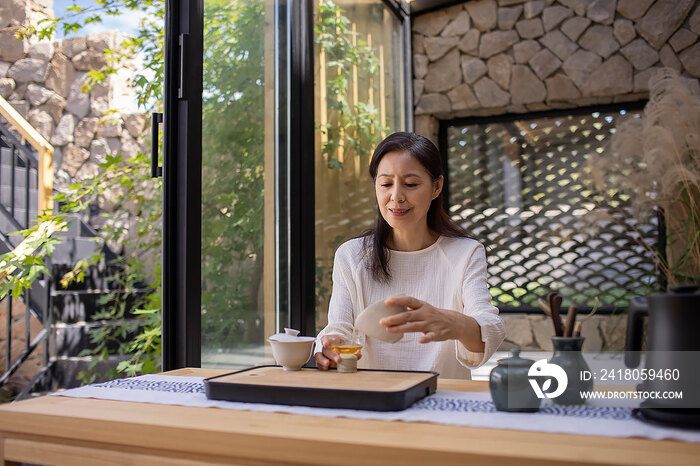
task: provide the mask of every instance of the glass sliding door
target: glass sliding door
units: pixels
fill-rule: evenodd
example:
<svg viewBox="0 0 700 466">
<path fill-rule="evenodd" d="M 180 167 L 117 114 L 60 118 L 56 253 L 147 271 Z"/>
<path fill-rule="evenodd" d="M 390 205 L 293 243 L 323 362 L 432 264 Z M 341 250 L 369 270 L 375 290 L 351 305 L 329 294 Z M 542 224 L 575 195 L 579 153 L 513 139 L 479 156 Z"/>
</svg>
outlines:
<svg viewBox="0 0 700 466">
<path fill-rule="evenodd" d="M 381 0 L 316 0 L 314 29 L 315 49 L 315 119 L 316 123 L 315 156 L 316 331 L 326 326 L 334 252 L 339 245 L 373 225 L 376 213 L 373 185 L 368 174 L 369 163 L 375 145 L 391 132 L 406 130 L 405 73 L 406 54 L 403 18 Z"/>
<path fill-rule="evenodd" d="M 204 53 L 203 57 L 201 215 L 201 334 L 202 366 L 236 368 L 248 367 L 265 362 L 265 338 L 277 331 L 279 318 L 275 304 L 275 250 L 274 231 L 275 199 L 274 178 L 277 137 L 275 90 L 278 50 L 275 45 L 279 28 L 276 19 L 276 0 L 204 0 Z"/>
<path fill-rule="evenodd" d="M 325 322 L 332 257 L 339 240 L 350 237 L 368 226 L 374 211 L 371 184 L 365 177 L 372 148 L 387 133 L 405 128 L 407 102 L 405 96 L 406 14 L 393 2 L 362 1 L 333 4 L 326 0 L 166 0 L 164 140 L 163 368 L 167 370 L 188 366 L 240 368 L 273 361 L 264 340 L 288 325 L 313 336 Z M 359 211 L 349 222 L 337 214 L 339 209 Z"/>
</svg>

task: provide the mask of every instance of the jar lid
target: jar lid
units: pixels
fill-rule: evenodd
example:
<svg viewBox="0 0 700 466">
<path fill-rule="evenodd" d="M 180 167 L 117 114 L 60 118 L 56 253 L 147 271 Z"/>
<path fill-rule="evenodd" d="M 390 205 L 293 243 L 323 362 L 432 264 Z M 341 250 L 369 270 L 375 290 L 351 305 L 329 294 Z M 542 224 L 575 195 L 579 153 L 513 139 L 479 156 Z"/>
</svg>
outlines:
<svg viewBox="0 0 700 466">
<path fill-rule="evenodd" d="M 534 362 L 533 360 L 525 358 L 519 356 L 521 350 L 518 346 L 512 349 L 512 357 L 499 359 L 498 361 L 498 365 L 508 366 L 515 367 L 530 367 Z"/>
<path fill-rule="evenodd" d="M 300 331 L 295 329 L 285 328 L 285 332 L 275 334 L 269 337 L 269 340 L 281 342 L 294 342 L 314 340 L 316 339 L 312 337 L 299 336 Z"/>
</svg>

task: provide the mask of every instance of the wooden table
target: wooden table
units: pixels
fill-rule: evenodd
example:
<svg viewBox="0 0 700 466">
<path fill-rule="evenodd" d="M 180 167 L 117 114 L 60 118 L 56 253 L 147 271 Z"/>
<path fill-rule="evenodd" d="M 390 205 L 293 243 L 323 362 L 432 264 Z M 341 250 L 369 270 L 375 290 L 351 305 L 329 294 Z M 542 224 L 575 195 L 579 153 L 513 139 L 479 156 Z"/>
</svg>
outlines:
<svg viewBox="0 0 700 466">
<path fill-rule="evenodd" d="M 230 464 L 249 465 L 402 465 L 464 465 L 468 464 L 509 465 L 700 465 L 700 444 L 640 439 L 628 439 L 449 426 L 436 424 L 329 418 L 276 413 L 269 413 L 48 396 L 0 406 L 0 465 L 13 465 L 20 462 L 63 465 L 130 464 L 159 465 Z M 439 389 L 480 391 L 488 389 L 485 382 L 440 380 Z M 172 375 L 213 376 L 227 371 L 200 369 L 183 369 L 167 373 Z"/>
</svg>

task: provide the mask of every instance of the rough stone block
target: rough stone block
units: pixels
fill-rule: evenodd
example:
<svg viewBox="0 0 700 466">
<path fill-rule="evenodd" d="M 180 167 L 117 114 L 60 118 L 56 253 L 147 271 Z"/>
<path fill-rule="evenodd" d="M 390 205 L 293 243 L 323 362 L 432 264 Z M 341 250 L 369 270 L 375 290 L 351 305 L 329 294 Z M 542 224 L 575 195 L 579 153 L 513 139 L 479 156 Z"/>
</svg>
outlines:
<svg viewBox="0 0 700 466">
<path fill-rule="evenodd" d="M 634 87 L 633 92 L 637 93 L 649 91 L 649 79 L 661 68 L 653 67 L 640 72 L 635 73 L 634 78 Z"/>
<path fill-rule="evenodd" d="M 475 82 L 487 73 L 487 66 L 481 59 L 465 56 L 461 56 L 461 67 L 464 83 L 471 84 Z"/>
<path fill-rule="evenodd" d="M 451 104 L 449 99 L 446 95 L 439 93 L 434 93 L 430 94 L 424 94 L 419 101 L 415 111 L 416 115 L 430 114 L 432 115 L 444 113 L 449 113 L 451 109 Z"/>
<path fill-rule="evenodd" d="M 565 6 L 571 8 L 575 12 L 577 16 L 585 16 L 586 10 L 591 0 L 558 0 L 558 2 Z"/>
<path fill-rule="evenodd" d="M 51 41 L 42 40 L 42 41 L 29 46 L 28 53 L 29 58 L 33 58 L 48 62 L 52 59 L 54 53 L 54 49 L 53 44 Z"/>
<path fill-rule="evenodd" d="M 579 89 L 587 81 L 593 71 L 599 67 L 602 63 L 602 59 L 595 53 L 582 50 L 579 50 L 564 61 L 562 68 L 565 72 L 574 82 Z"/>
<path fill-rule="evenodd" d="M 12 94 L 15 88 L 15 81 L 10 78 L 0 78 L 0 96 L 6 99 Z"/>
<path fill-rule="evenodd" d="M 89 147 L 96 133 L 99 123 L 99 118 L 83 118 L 78 123 L 75 129 L 74 134 L 75 144 L 81 147 Z"/>
<path fill-rule="evenodd" d="M 38 106 L 46 102 L 51 96 L 55 94 L 54 92 L 42 86 L 33 83 L 29 83 L 27 87 L 27 91 L 25 92 L 25 96 L 32 106 Z"/>
<path fill-rule="evenodd" d="M 412 22 L 412 31 L 427 36 L 437 36 L 447 25 L 451 19 L 444 10 L 439 10 L 437 11 L 419 16 Z"/>
<path fill-rule="evenodd" d="M 83 148 L 70 143 L 62 150 L 63 154 L 61 166 L 61 169 L 66 171 L 71 177 L 75 177 L 79 169 L 90 156 L 90 152 Z"/>
<path fill-rule="evenodd" d="M 696 78 L 700 78 L 700 41 L 691 47 L 685 49 L 679 56 L 681 62 L 686 72 L 692 76 Z"/>
<path fill-rule="evenodd" d="M 545 7 L 545 3 L 544 0 L 531 0 L 524 4 L 524 15 L 525 19 L 530 19 L 540 15 Z"/>
<path fill-rule="evenodd" d="M 459 43 L 460 38 L 455 36 L 449 37 L 430 37 L 425 39 L 424 44 L 427 56 L 430 61 L 435 61 L 442 57 Z"/>
<path fill-rule="evenodd" d="M 428 72 L 425 77 L 425 93 L 431 93 L 448 91 L 462 82 L 462 76 L 460 70 L 460 54 L 457 49 L 453 49 L 442 58 L 437 61 L 430 64 L 428 68 Z"/>
<path fill-rule="evenodd" d="M 502 316 L 506 331 L 506 340 L 507 340 L 521 347 L 524 347 L 532 344 L 534 338 L 530 322 L 526 315 L 509 315 L 507 316 Z"/>
<path fill-rule="evenodd" d="M 98 124 L 97 133 L 97 137 L 103 137 L 107 138 L 116 137 L 120 137 L 122 133 L 122 123 L 121 119 L 115 119 L 111 118 L 109 119 L 103 120 Z"/>
<path fill-rule="evenodd" d="M 477 54 L 480 36 L 480 32 L 476 29 L 472 29 L 466 33 L 459 42 L 458 47 L 462 52 L 470 54 L 475 55 Z"/>
<path fill-rule="evenodd" d="M 546 33 L 540 40 L 541 43 L 550 50 L 562 60 L 565 60 L 578 49 L 578 46 L 567 38 L 563 33 L 557 30 Z"/>
<path fill-rule="evenodd" d="M 516 64 L 520 64 L 527 63 L 541 48 L 538 42 L 533 40 L 526 40 L 516 43 L 513 47 L 513 52 Z"/>
<path fill-rule="evenodd" d="M 528 63 L 540 79 L 543 80 L 549 76 L 561 66 L 562 62 L 547 49 L 543 49 L 531 58 Z"/>
<path fill-rule="evenodd" d="M 495 0 L 479 0 L 468 2 L 464 5 L 472 20 L 474 26 L 482 32 L 489 31 L 495 28 L 497 24 L 497 5 Z"/>
<path fill-rule="evenodd" d="M 511 71 L 513 66 L 513 59 L 510 55 L 504 54 L 499 54 L 488 59 L 487 64 L 489 77 L 498 84 L 505 90 L 508 90 L 510 86 Z"/>
<path fill-rule="evenodd" d="M 519 18 L 523 10 L 523 6 L 519 5 L 518 6 L 507 8 L 498 8 L 498 25 L 499 29 L 503 30 L 507 30 L 512 29 L 515 23 Z"/>
<path fill-rule="evenodd" d="M 543 102 L 546 97 L 546 89 L 544 85 L 527 66 L 521 65 L 515 65 L 512 70 L 510 91 L 513 104 L 525 104 L 539 102 Z"/>
<path fill-rule="evenodd" d="M 592 22 L 589 19 L 577 16 L 568 19 L 562 24 L 561 29 L 562 32 L 573 41 L 576 42 L 580 36 Z"/>
<path fill-rule="evenodd" d="M 414 77 L 418 79 L 423 79 L 427 73 L 428 69 L 428 60 L 427 56 L 423 55 L 414 54 L 413 59 L 413 65 Z"/>
<path fill-rule="evenodd" d="M 424 42 L 425 36 L 418 34 L 414 33 L 412 36 L 412 54 L 425 54 Z"/>
<path fill-rule="evenodd" d="M 423 94 L 424 88 L 424 80 L 413 79 L 413 98 L 414 102 L 418 102 Z"/>
<path fill-rule="evenodd" d="M 611 27 L 599 25 L 595 25 L 586 30 L 579 41 L 579 45 L 583 48 L 599 55 L 603 58 L 607 58 L 619 49 L 619 44 L 613 36 L 613 30 Z"/>
<path fill-rule="evenodd" d="M 689 46 L 696 42 L 698 35 L 688 29 L 681 28 L 670 38 L 669 43 L 673 48 L 676 53 L 680 52 Z"/>
<path fill-rule="evenodd" d="M 461 36 L 465 34 L 470 28 L 470 19 L 469 15 L 466 10 L 461 10 L 457 15 L 444 29 L 441 33 L 441 36 L 445 37 L 454 36 Z"/>
<path fill-rule="evenodd" d="M 545 8 L 542 15 L 543 26 L 546 31 L 550 31 L 554 29 L 558 26 L 565 20 L 573 15 L 573 11 L 571 9 L 557 5 Z"/>
<path fill-rule="evenodd" d="M 621 55 L 617 54 L 611 57 L 595 70 L 584 84 L 581 89 L 584 95 L 596 97 L 599 96 L 615 96 L 632 92 L 633 88 L 633 69 L 629 62 Z"/>
<path fill-rule="evenodd" d="M 542 22 L 540 18 L 527 19 L 519 21 L 515 24 L 517 32 L 522 39 L 533 39 L 542 36 L 544 32 Z"/>
<path fill-rule="evenodd" d="M 665 44 L 659 53 L 659 57 L 661 62 L 663 66 L 671 68 L 675 70 L 680 73 L 682 68 L 681 62 L 676 55 L 669 44 Z"/>
<path fill-rule="evenodd" d="M 491 107 L 505 107 L 510 101 L 510 95 L 501 89 L 497 84 L 487 77 L 482 77 L 474 86 L 475 94 L 482 107 L 490 108 Z"/>
<path fill-rule="evenodd" d="M 53 133 L 54 127 L 55 124 L 51 115 L 44 111 L 38 109 L 34 109 L 29 112 L 27 121 L 47 140 L 50 140 Z"/>
<path fill-rule="evenodd" d="M 87 49 L 87 45 L 86 36 L 76 38 L 66 39 L 60 42 L 59 48 L 62 54 L 69 58 L 72 58 L 81 52 Z"/>
<path fill-rule="evenodd" d="M 453 89 L 448 94 L 448 98 L 450 99 L 452 110 L 455 111 L 479 108 L 479 102 L 468 85 L 463 83 Z"/>
<path fill-rule="evenodd" d="M 691 16 L 688 21 L 688 25 L 689 25 L 691 31 L 695 33 L 700 35 L 700 8 L 696 8 L 692 15 Z"/>
<path fill-rule="evenodd" d="M 55 146 L 63 146 L 74 141 L 74 133 L 76 118 L 71 114 L 64 114 L 61 118 L 50 141 L 51 144 Z"/>
<path fill-rule="evenodd" d="M 613 28 L 613 32 L 616 39 L 617 39 L 621 46 L 625 46 L 630 42 L 636 37 L 636 32 L 633 23 L 629 20 L 623 19 L 619 19 L 614 22 Z"/>
<path fill-rule="evenodd" d="M 114 50 L 122 45 L 125 39 L 125 36 L 117 31 L 109 31 L 105 32 L 90 34 L 86 36 L 87 48 L 96 50 L 98 52 L 103 52 L 109 49 Z"/>
<path fill-rule="evenodd" d="M 554 76 L 545 80 L 545 84 L 547 91 L 547 101 L 571 101 L 579 98 L 581 95 L 580 91 L 576 88 L 575 84 L 563 73 L 559 73 Z"/>
<path fill-rule="evenodd" d="M 12 64 L 8 62 L 0 61 L 0 78 L 2 78 L 6 77 L 7 72 L 11 66 Z"/>
<path fill-rule="evenodd" d="M 690 1 L 660 0 L 653 4 L 641 20 L 636 25 L 637 33 L 648 41 L 655 49 L 659 50 L 674 32 L 681 26 L 696 2 Z"/>
<path fill-rule="evenodd" d="M 46 80 L 46 87 L 54 91 L 64 98 L 68 97 L 70 93 L 72 83 L 75 78 L 76 74 L 75 68 L 67 57 L 61 53 L 55 53 L 53 58 L 48 68 L 48 72 Z"/>
<path fill-rule="evenodd" d="M 30 58 L 26 58 L 17 61 L 12 65 L 7 74 L 8 77 L 15 79 L 16 82 L 33 82 L 42 83 L 46 80 L 47 74 L 48 63 L 38 59 Z"/>
<path fill-rule="evenodd" d="M 28 47 L 28 42 L 25 40 L 17 40 L 11 31 L 0 31 L 0 59 L 10 62 L 15 62 L 24 57 Z"/>
<path fill-rule="evenodd" d="M 619 14 L 631 20 L 636 20 L 642 17 L 653 3 L 656 0 L 618 0 L 616 9 Z"/>
<path fill-rule="evenodd" d="M 607 0 L 593 0 L 588 7 L 586 16 L 596 22 L 606 25 L 612 25 L 615 15 L 615 8 L 616 6 L 615 1 Z"/>
<path fill-rule="evenodd" d="M 622 55 L 638 70 L 644 70 L 648 68 L 658 61 L 659 55 L 655 49 L 648 45 L 644 39 L 638 38 L 621 49 Z"/>
<path fill-rule="evenodd" d="M 489 58 L 489 57 L 502 52 L 508 49 L 514 44 L 518 42 L 518 34 L 514 31 L 496 31 L 483 34 L 479 48 L 479 56 L 482 58 Z"/>
<path fill-rule="evenodd" d="M 72 62 L 76 69 L 85 71 L 94 70 L 99 70 L 107 64 L 107 61 L 104 53 L 92 49 L 88 49 L 80 53 L 73 57 Z"/>
<path fill-rule="evenodd" d="M 99 169 L 98 165 L 94 162 L 87 160 L 78 170 L 73 177 L 79 180 L 85 180 L 95 178 L 99 173 Z"/>
<path fill-rule="evenodd" d="M 146 123 L 148 119 L 149 115 L 142 113 L 136 113 L 132 114 L 128 114 L 123 116 L 124 124 L 126 129 L 130 135 L 134 138 L 139 138 L 143 136 L 146 129 Z"/>
<path fill-rule="evenodd" d="M 8 102 L 23 118 L 27 119 L 30 105 L 27 101 L 21 100 L 8 100 Z"/>
<path fill-rule="evenodd" d="M 58 124 L 60 120 L 64 110 L 66 103 L 65 99 L 58 94 L 54 94 L 48 99 L 46 103 L 39 107 L 39 109 L 44 110 L 50 114 L 54 120 L 55 123 Z"/>
<path fill-rule="evenodd" d="M 414 129 L 416 133 L 429 139 L 437 145 L 438 143 L 438 138 L 439 122 L 436 118 L 431 115 L 421 115 L 416 117 L 414 121 Z"/>
</svg>

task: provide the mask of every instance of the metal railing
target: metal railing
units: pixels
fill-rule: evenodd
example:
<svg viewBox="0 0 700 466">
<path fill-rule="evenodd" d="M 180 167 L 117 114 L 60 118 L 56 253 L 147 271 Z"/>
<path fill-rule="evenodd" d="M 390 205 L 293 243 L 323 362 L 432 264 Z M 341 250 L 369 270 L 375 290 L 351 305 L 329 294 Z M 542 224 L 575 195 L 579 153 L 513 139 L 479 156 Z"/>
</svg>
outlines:
<svg viewBox="0 0 700 466">
<path fill-rule="evenodd" d="M 37 169 L 38 175 L 38 211 L 53 210 L 53 154 L 54 150 L 53 146 L 14 109 L 4 98 L 0 97 L 0 113 L 9 123 L 9 125 L 16 129 L 19 133 L 38 153 Z"/>
<path fill-rule="evenodd" d="M 0 217 L 4 217 L 4 228 L 11 231 L 25 230 L 33 223 L 35 214 L 53 210 L 53 168 L 52 164 L 53 148 L 6 100 L 0 97 L 0 112 L 9 125 L 0 124 L 0 180 L 9 190 L 9 194 L 0 192 Z M 31 289 L 26 290 L 21 298 L 24 303 L 24 349 L 13 358 L 13 309 L 17 304 L 17 300 L 11 296 L 6 297 L 6 316 L 4 370 L 0 375 L 0 386 L 4 386 L 43 342 L 44 348 L 42 368 L 19 394 L 16 399 L 25 397 L 49 368 L 49 356 L 51 315 L 50 304 L 50 276 L 45 280 L 46 305 L 38 306 L 33 302 Z M 36 231 L 27 237 L 18 245 L 13 242 L 8 231 L 0 231 L 0 243 L 14 255 L 12 263 L 0 263 L 0 282 L 17 269 L 15 263 L 35 253 L 35 245 L 38 238 L 50 236 L 64 226 L 54 222 L 43 222 Z M 42 329 L 32 338 L 31 331 L 32 317 L 42 323 Z M 36 201 L 32 197 L 36 190 Z M 25 212 L 19 212 L 23 206 Z"/>
</svg>

